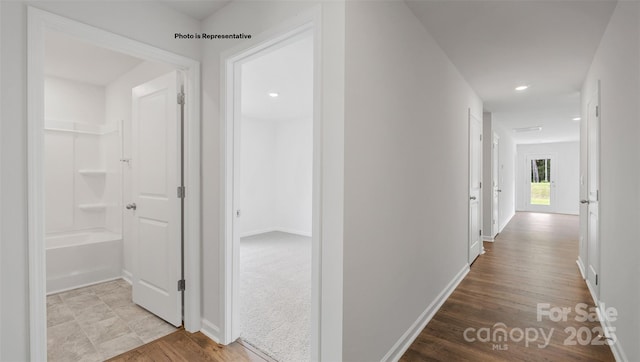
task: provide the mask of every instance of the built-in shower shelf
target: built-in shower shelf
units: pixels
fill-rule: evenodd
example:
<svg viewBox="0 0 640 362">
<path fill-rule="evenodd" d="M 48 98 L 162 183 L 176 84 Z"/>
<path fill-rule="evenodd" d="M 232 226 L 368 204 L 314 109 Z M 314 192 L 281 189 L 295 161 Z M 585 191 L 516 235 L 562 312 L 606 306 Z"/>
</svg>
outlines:
<svg viewBox="0 0 640 362">
<path fill-rule="evenodd" d="M 78 173 L 82 175 L 93 176 L 102 176 L 106 175 L 106 170 L 100 169 L 81 169 L 77 171 L 79 172 Z"/>
<path fill-rule="evenodd" d="M 100 203 L 97 203 L 93 204 L 80 204 L 79 203 L 78 208 L 85 211 L 100 211 L 106 209 L 107 205 L 105 204 Z"/>
</svg>

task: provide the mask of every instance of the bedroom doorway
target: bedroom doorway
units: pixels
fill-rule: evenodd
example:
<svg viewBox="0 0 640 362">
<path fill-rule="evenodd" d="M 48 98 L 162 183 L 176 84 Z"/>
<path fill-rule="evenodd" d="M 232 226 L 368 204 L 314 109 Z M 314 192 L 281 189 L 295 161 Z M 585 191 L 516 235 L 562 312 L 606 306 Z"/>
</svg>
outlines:
<svg viewBox="0 0 640 362">
<path fill-rule="evenodd" d="M 317 346 L 317 316 L 313 311 L 320 303 L 315 298 L 319 286 L 314 271 L 318 268 L 317 245 L 319 237 L 314 231 L 318 224 L 316 218 L 319 213 L 317 181 L 318 160 L 316 112 L 316 41 L 313 25 L 309 23 L 267 40 L 227 60 L 227 152 L 226 203 L 228 212 L 225 260 L 227 326 L 224 343 L 229 343 L 239 338 L 278 361 L 310 361 Z"/>
<path fill-rule="evenodd" d="M 239 241 L 239 320 L 240 338 L 278 361 L 310 361 L 311 263 L 312 215 L 313 117 L 313 36 L 307 32 L 284 41 L 276 47 L 259 53 L 239 66 L 240 88 L 240 141 L 239 176 L 233 185 L 239 189 L 237 224 Z"/>
</svg>

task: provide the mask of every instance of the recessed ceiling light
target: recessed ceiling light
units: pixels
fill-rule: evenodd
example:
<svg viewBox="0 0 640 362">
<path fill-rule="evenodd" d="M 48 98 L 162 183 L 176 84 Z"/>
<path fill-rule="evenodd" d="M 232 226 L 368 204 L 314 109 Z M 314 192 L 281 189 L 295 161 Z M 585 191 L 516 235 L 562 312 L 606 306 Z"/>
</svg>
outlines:
<svg viewBox="0 0 640 362">
<path fill-rule="evenodd" d="M 543 127 L 539 126 L 533 126 L 533 127 L 515 128 L 512 130 L 517 133 L 528 132 L 541 131 Z"/>
<path fill-rule="evenodd" d="M 269 92 L 268 95 L 273 98 L 275 98 L 279 96 L 279 93 L 275 92 Z"/>
<path fill-rule="evenodd" d="M 574 121 L 580 121 L 581 119 L 581 117 L 575 117 L 571 119 Z"/>
<path fill-rule="evenodd" d="M 523 91 L 529 88 L 531 86 L 527 85 L 522 85 L 515 87 L 515 90 L 518 91 Z"/>
</svg>

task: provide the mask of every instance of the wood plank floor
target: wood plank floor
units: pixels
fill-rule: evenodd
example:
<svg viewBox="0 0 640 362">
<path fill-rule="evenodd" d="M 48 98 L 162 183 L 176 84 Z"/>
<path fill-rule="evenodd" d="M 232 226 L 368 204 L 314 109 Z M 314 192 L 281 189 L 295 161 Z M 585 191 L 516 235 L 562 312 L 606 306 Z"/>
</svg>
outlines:
<svg viewBox="0 0 640 362">
<path fill-rule="evenodd" d="M 400 361 L 614 361 L 613 355 L 607 345 L 581 345 L 575 337 L 576 346 L 565 343 L 570 334 L 564 329 L 586 327 L 582 332 L 583 341 L 589 334 L 596 343 L 601 342 L 592 330 L 600 325 L 596 322 L 576 322 L 575 306 L 581 302 L 593 307 L 593 302 L 575 264 L 578 251 L 578 218 L 574 216 L 530 213 L 518 213 L 498 237 L 495 243 L 485 243 L 486 254 L 480 256 L 472 266 L 470 272 L 410 347 Z M 172 334 L 114 358 L 109 361 L 269 361 L 266 357 L 250 347 L 237 342 L 227 346 L 218 345 L 199 332 L 193 334 L 180 330 Z M 537 303 L 548 303 L 549 307 L 572 308 L 565 321 L 554 322 L 547 316 L 537 321 Z M 496 323 L 504 323 L 508 340 L 498 343 L 497 338 L 490 337 L 497 328 Z M 519 329 L 533 337 L 534 327 L 539 337 L 527 346 L 524 340 L 518 341 L 520 334 L 513 331 Z M 488 342 L 477 340 L 486 336 L 478 331 L 487 327 L 491 333 Z M 477 339 L 473 341 L 465 340 L 465 329 L 476 328 L 466 336 Z M 549 337 L 550 344 L 546 345 L 539 329 Z"/>
<path fill-rule="evenodd" d="M 576 262 L 578 251 L 578 216 L 531 213 L 518 213 L 497 238 L 495 243 L 485 242 L 486 254 L 480 256 L 471 267 L 471 271 L 447 300 L 403 356 L 401 361 L 557 361 L 615 361 L 608 345 L 591 345 L 591 340 L 596 344 L 605 342 L 597 338 L 599 322 L 577 322 L 576 305 L 582 302 L 593 308 L 594 303 L 580 274 Z M 548 303 L 550 307 L 571 308 L 565 321 L 553 321 L 545 315 L 538 321 L 538 303 Z M 529 334 L 532 341 L 535 328 L 539 337 L 527 347 L 525 340 L 518 341 L 521 336 L 519 330 Z M 501 326 L 508 331 L 506 341 L 500 342 L 494 333 Z M 541 332 L 548 336 L 551 332 L 550 342 L 546 347 Z M 578 331 L 581 339 L 571 337 L 571 329 Z M 465 339 L 466 328 L 475 328 L 468 331 Z M 486 331 L 492 332 L 487 339 Z M 575 345 L 564 343 L 574 341 Z"/>
<path fill-rule="evenodd" d="M 107 361 L 114 362 L 139 361 L 151 362 L 162 361 L 182 361 L 189 362 L 200 361 L 231 362 L 274 362 L 256 350 L 251 347 L 240 342 L 235 342 L 227 346 L 219 345 L 200 332 L 194 333 L 187 332 L 183 329 L 180 330 L 147 344 L 113 358 Z"/>
</svg>

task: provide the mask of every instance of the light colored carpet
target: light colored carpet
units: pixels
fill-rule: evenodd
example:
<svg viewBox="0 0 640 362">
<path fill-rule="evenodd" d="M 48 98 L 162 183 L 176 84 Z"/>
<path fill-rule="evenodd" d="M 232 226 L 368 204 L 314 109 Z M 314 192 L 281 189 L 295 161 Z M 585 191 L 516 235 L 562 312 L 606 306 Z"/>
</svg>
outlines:
<svg viewBox="0 0 640 362">
<path fill-rule="evenodd" d="M 310 360 L 310 323 L 311 277 L 311 238 L 279 232 L 272 232 L 240 239 L 240 316 L 241 338 L 280 362 L 301 362 Z"/>
</svg>

